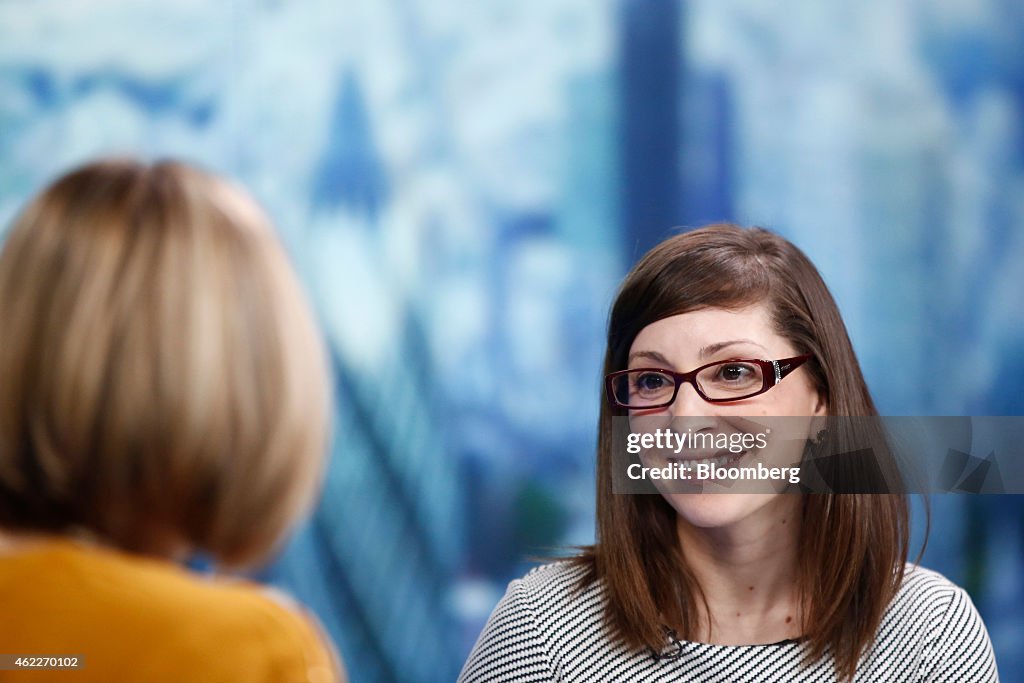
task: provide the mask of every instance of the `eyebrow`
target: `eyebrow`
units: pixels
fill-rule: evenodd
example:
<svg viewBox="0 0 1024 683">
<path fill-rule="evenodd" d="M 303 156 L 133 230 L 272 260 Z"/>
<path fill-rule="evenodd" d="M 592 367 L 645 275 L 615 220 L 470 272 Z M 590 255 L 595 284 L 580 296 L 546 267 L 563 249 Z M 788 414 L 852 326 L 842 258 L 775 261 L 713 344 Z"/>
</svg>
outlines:
<svg viewBox="0 0 1024 683">
<path fill-rule="evenodd" d="M 630 354 L 627 363 L 631 362 L 637 359 L 644 358 L 651 360 L 665 368 L 669 368 L 673 365 L 661 354 L 654 351 L 641 351 Z"/>
<path fill-rule="evenodd" d="M 763 346 L 752 340 L 746 339 L 736 339 L 727 341 L 719 342 L 702 347 L 699 351 L 700 357 L 707 358 L 731 346 L 735 345 L 746 344 L 755 346 L 763 350 L 767 353 L 767 349 Z M 627 362 L 631 362 L 637 359 L 646 358 L 662 365 L 662 367 L 669 368 L 673 366 L 665 356 L 658 352 L 645 350 L 632 353 L 629 356 Z"/>
<path fill-rule="evenodd" d="M 700 349 L 699 356 L 706 358 L 732 345 L 746 344 L 755 346 L 767 352 L 765 347 L 750 339 L 737 339 L 711 344 Z"/>
</svg>

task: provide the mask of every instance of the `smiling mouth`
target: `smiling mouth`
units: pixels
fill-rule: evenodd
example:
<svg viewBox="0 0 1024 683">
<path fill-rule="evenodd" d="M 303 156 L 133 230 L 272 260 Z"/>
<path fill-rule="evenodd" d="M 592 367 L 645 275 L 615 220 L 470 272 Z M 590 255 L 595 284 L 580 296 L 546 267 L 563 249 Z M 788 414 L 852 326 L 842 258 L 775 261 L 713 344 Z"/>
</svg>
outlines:
<svg viewBox="0 0 1024 683">
<path fill-rule="evenodd" d="M 714 453 L 703 456 L 692 457 L 685 457 L 671 456 L 666 458 L 667 463 L 676 463 L 689 468 L 702 464 L 710 465 L 711 464 L 721 467 L 732 465 L 738 463 L 743 457 L 749 453 L 749 450 L 745 450 L 735 453 L 725 450 L 719 450 Z"/>
</svg>

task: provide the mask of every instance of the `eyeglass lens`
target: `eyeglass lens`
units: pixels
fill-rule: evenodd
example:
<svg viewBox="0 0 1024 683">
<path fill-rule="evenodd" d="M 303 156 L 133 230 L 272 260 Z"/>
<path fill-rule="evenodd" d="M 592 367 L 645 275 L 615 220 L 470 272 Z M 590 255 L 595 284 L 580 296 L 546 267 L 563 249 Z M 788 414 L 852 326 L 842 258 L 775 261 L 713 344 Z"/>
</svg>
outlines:
<svg viewBox="0 0 1024 683">
<path fill-rule="evenodd" d="M 739 398 L 760 391 L 764 384 L 763 370 L 760 364 L 736 361 L 726 361 L 703 368 L 697 375 L 696 382 L 707 397 L 714 400 L 726 400 Z M 671 374 L 648 370 L 637 370 L 615 377 L 613 381 L 613 391 L 618 402 L 630 408 L 639 408 L 662 405 L 671 401 L 676 388 L 676 380 Z"/>
</svg>

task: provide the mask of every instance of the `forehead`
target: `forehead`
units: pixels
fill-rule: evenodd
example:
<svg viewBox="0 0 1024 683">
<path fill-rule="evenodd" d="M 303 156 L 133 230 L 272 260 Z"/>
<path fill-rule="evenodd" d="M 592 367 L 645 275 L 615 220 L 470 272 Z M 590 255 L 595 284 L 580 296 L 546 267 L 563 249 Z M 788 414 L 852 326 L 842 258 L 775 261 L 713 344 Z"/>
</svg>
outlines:
<svg viewBox="0 0 1024 683">
<path fill-rule="evenodd" d="M 790 344 L 774 330 L 768 309 L 764 304 L 758 304 L 740 309 L 706 308 L 661 319 L 643 328 L 635 339 L 630 349 L 631 354 L 641 351 L 656 352 L 680 362 L 695 362 L 706 348 L 727 342 L 739 341 L 725 350 L 734 353 L 747 349 L 759 357 L 764 353 L 783 354 L 791 350 Z"/>
</svg>

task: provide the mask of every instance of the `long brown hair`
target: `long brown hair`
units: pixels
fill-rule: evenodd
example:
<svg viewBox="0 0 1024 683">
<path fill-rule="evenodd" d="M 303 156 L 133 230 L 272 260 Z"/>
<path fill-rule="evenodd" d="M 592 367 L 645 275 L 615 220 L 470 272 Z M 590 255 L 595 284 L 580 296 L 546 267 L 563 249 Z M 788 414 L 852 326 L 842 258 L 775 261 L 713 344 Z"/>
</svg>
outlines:
<svg viewBox="0 0 1024 683">
<path fill-rule="evenodd" d="M 0 258 L 0 528 L 21 532 L 84 533 L 126 550 L 162 556 L 203 550 L 229 566 L 255 562 L 273 550 L 299 515 L 311 506 L 322 474 L 330 410 L 325 350 L 301 287 L 265 215 L 242 190 L 208 173 L 177 162 L 146 164 L 131 160 L 103 160 L 69 172 L 41 193 L 15 220 Z"/>
<path fill-rule="evenodd" d="M 642 328 L 663 318 L 708 307 L 737 308 L 759 303 L 767 305 L 777 332 L 792 343 L 797 353 L 813 355 L 805 366 L 816 389 L 826 401 L 830 415 L 859 416 L 877 415 L 837 306 L 816 268 L 800 250 L 782 237 L 762 229 L 716 224 L 669 238 L 648 252 L 627 276 L 611 309 L 604 374 L 624 369 L 631 344 Z M 902 581 L 909 539 L 909 513 L 906 497 L 898 494 L 805 494 L 798 550 L 798 590 L 809 662 L 830 652 L 840 677 L 852 678 L 860 654 L 871 644 L 884 612 Z M 661 496 L 612 494 L 612 420 L 615 410 L 602 400 L 599 422 L 597 462 L 597 542 L 572 560 L 585 569 L 580 588 L 600 580 L 605 588 L 605 621 L 610 633 L 632 648 L 660 652 L 666 644 L 663 626 L 673 627 L 683 639 L 694 639 L 701 629 L 698 605 L 705 599 L 680 547 L 675 511 Z"/>
</svg>

